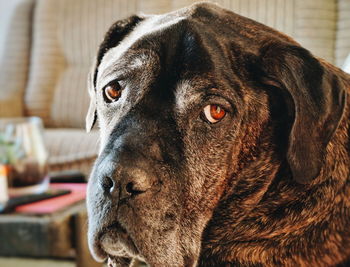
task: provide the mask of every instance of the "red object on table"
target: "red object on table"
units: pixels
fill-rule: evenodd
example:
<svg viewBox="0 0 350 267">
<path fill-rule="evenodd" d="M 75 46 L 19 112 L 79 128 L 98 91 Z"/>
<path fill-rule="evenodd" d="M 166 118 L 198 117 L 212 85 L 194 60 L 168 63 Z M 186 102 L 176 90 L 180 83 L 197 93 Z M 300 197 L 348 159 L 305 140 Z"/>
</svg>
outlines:
<svg viewBox="0 0 350 267">
<path fill-rule="evenodd" d="M 15 212 L 20 213 L 44 214 L 51 213 L 55 212 L 61 209 L 73 204 L 86 198 L 86 192 L 87 184 L 83 183 L 54 183 L 49 186 L 54 189 L 67 189 L 72 191 L 68 194 L 52 198 L 31 203 L 18 206 L 15 208 Z"/>
</svg>

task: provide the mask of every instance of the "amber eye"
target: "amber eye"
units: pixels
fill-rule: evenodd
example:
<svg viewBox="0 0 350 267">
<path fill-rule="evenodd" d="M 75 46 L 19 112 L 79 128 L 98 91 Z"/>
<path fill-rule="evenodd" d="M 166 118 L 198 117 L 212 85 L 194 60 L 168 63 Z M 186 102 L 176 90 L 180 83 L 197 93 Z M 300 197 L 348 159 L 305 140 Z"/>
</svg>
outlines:
<svg viewBox="0 0 350 267">
<path fill-rule="evenodd" d="M 103 89 L 104 91 L 104 96 L 106 101 L 109 102 L 113 102 L 119 99 L 122 91 L 120 86 L 119 83 L 115 82 L 113 83 L 108 85 Z"/>
<path fill-rule="evenodd" d="M 206 119 L 211 123 L 216 123 L 223 119 L 226 114 L 226 112 L 220 105 L 212 104 L 210 105 L 206 105 L 208 106 L 204 107 L 203 112 Z"/>
</svg>

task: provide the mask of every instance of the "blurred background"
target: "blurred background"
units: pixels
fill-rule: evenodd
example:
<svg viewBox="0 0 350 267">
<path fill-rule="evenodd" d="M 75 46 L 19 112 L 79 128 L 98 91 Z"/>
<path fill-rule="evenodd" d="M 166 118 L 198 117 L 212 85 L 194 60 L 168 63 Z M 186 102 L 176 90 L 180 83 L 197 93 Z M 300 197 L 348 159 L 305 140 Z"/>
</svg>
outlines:
<svg viewBox="0 0 350 267">
<path fill-rule="evenodd" d="M 71 266 L 102 266 L 91 259 L 86 244 L 86 213 L 84 201 L 87 177 L 97 153 L 98 145 L 98 135 L 96 129 L 88 134 L 84 131 L 85 117 L 89 103 L 86 80 L 91 64 L 104 34 L 112 23 L 135 13 L 157 14 L 167 12 L 192 4 L 194 0 L 0 0 L 0 185 L 2 189 L 4 208 L 15 195 L 14 177 L 29 178 L 28 162 L 43 162 L 39 178 L 25 188 L 35 191 L 20 191 L 19 197 L 31 195 L 31 204 L 15 206 L 0 214 L 0 267 L 43 266 L 56 267 Z M 217 3 L 242 15 L 249 17 L 279 30 L 293 37 L 316 56 L 323 58 L 350 73 L 350 0 L 218 0 Z M 26 117 L 25 122 L 29 130 L 18 140 L 17 118 Z M 26 147 L 23 140 L 29 140 L 31 151 L 26 154 L 19 148 Z M 28 117 L 39 117 L 39 123 L 33 123 Z M 34 202 L 40 193 L 45 200 Z M 1 124 L 11 125 L 1 132 Z"/>
</svg>

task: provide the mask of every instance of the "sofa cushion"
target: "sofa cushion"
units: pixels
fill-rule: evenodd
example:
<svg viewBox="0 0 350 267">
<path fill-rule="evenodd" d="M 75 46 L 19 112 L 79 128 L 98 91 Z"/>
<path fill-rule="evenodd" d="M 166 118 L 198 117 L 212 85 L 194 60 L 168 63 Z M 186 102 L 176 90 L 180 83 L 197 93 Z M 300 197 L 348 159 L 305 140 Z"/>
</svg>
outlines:
<svg viewBox="0 0 350 267">
<path fill-rule="evenodd" d="M 338 0 L 338 20 L 336 40 L 336 50 L 335 48 L 336 64 L 338 66 L 343 66 L 348 55 L 350 55 L 350 1 L 348 0 Z"/>
<path fill-rule="evenodd" d="M 32 20 L 32 11 L 34 3 L 34 0 L 14 0 L 12 1 L 0 1 L 0 16 L 1 20 L 0 27 L 0 117 L 21 117 L 23 114 L 23 103 L 22 99 L 26 85 L 29 65 L 30 44 L 31 40 L 30 36 Z"/>
<path fill-rule="evenodd" d="M 104 1 L 88 0 L 38 0 L 35 8 L 34 17 L 33 47 L 32 51 L 30 75 L 25 97 L 26 111 L 29 116 L 37 115 L 43 119 L 46 126 L 84 128 L 85 118 L 89 102 L 86 83 L 87 75 L 98 46 L 107 30 L 114 21 L 136 12 L 136 7 L 133 0 L 108 0 Z"/>
<path fill-rule="evenodd" d="M 63 129 L 45 129 L 44 134 L 45 143 L 49 154 L 49 159 L 50 171 L 56 171 L 74 169 L 81 170 L 85 175 L 89 174 L 92 164 L 96 157 L 98 150 L 98 131 L 93 131 L 88 134 L 83 130 L 77 129 Z"/>
</svg>

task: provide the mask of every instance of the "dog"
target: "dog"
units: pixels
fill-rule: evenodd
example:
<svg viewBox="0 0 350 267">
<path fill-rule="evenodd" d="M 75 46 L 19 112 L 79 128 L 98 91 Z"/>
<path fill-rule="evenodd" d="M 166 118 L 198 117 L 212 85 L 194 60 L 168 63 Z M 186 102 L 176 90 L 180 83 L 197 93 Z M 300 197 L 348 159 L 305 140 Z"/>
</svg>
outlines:
<svg viewBox="0 0 350 267">
<path fill-rule="evenodd" d="M 91 100 L 86 122 L 88 132 L 99 121 L 101 146 L 89 180 L 87 198 L 89 247 L 95 259 L 101 261 L 109 259 L 109 266 L 129 266 L 135 259 L 144 261 L 150 266 L 202 266 L 345 266 L 350 257 L 349 102 L 347 95 L 350 85 L 350 76 L 325 61 L 314 56 L 291 38 L 271 28 L 210 3 L 197 3 L 189 7 L 163 15 L 133 16 L 117 22 L 109 29 L 100 47 L 89 77 L 89 92 Z"/>
</svg>

